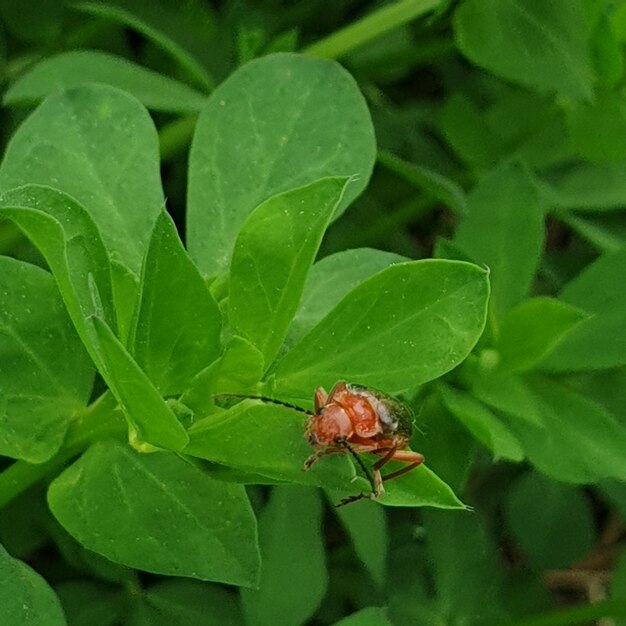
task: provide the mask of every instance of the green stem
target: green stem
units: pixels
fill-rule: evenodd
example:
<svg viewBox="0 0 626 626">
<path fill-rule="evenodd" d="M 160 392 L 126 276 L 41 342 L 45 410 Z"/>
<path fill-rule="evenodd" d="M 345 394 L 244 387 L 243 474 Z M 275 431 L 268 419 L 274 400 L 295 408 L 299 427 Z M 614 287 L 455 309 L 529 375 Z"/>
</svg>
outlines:
<svg viewBox="0 0 626 626">
<path fill-rule="evenodd" d="M 166 162 L 176 157 L 188 147 L 191 141 L 197 120 L 198 115 L 190 115 L 190 116 L 179 118 L 169 124 L 162 127 L 159 132 L 160 153 L 162 162 Z"/>
<path fill-rule="evenodd" d="M 37 464 L 28 463 L 24 461 L 16 461 L 0 474 L 0 509 L 30 487 L 62 467 L 72 458 L 84 450 L 93 442 L 107 437 L 123 435 L 127 429 L 125 421 L 115 409 L 117 405 L 115 399 L 107 392 L 88 407 L 68 432 L 65 443 L 59 452 L 51 459 L 45 463 Z"/>
<path fill-rule="evenodd" d="M 564 609 L 556 610 L 533 617 L 507 622 L 507 626 L 574 626 L 578 624 L 582 624 L 605 617 L 619 617 L 626 616 L 626 602 L 617 600 L 605 600 L 590 604 Z"/>
<path fill-rule="evenodd" d="M 391 30 L 422 16 L 436 7 L 440 4 L 440 0 L 400 0 L 376 11 L 367 16 L 307 47 L 304 52 L 313 56 L 336 59 L 344 56 L 357 48 Z"/>
</svg>

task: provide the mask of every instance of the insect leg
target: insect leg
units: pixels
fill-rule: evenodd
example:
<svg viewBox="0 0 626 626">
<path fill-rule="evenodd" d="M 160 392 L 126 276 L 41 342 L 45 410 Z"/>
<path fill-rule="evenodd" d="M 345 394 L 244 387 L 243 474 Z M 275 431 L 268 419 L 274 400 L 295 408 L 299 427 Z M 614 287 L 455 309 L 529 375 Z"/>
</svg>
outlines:
<svg viewBox="0 0 626 626">
<path fill-rule="evenodd" d="M 382 481 L 388 481 L 403 475 L 414 469 L 424 462 L 424 456 L 419 453 L 411 451 L 397 451 L 393 458 L 395 460 L 402 462 L 409 463 L 409 465 L 382 477 Z"/>
<path fill-rule="evenodd" d="M 313 464 L 323 457 L 328 455 L 341 453 L 345 453 L 345 449 L 342 447 L 329 447 L 316 451 L 315 453 L 308 457 L 304 464 L 304 470 L 307 471 L 311 468 Z"/>
<path fill-rule="evenodd" d="M 377 498 L 383 495 L 384 491 L 383 482 L 383 478 L 380 471 L 383 466 L 393 458 L 397 451 L 397 447 L 393 446 L 388 450 L 384 449 L 376 451 L 378 453 L 386 452 L 383 457 L 372 466 L 374 481 L 374 497 Z"/>
</svg>

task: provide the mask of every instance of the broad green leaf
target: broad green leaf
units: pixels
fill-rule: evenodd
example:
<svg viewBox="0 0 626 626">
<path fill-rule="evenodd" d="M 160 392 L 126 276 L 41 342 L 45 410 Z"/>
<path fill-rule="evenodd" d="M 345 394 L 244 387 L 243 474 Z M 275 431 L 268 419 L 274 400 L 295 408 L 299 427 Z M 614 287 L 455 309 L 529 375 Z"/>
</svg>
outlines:
<svg viewBox="0 0 626 626">
<path fill-rule="evenodd" d="M 58 598 L 42 577 L 27 565 L 9 555 L 4 548 L 0 545 L 0 604 L 3 622 L 12 626 L 39 626 L 43 624 L 47 626 L 65 626 L 66 622 Z"/>
<path fill-rule="evenodd" d="M 537 270 L 544 239 L 544 217 L 540 197 L 527 170 L 516 164 L 504 164 L 493 170 L 482 179 L 469 195 L 467 216 L 458 227 L 454 242 L 471 257 L 474 262 L 484 264 L 489 268 L 492 291 L 491 305 L 499 318 L 510 308 L 522 300 L 527 293 Z"/>
<path fill-rule="evenodd" d="M 614 416 L 592 400 L 556 383 L 536 378 L 529 385 L 541 413 L 542 425 L 535 425 L 528 422 L 510 421 L 510 426 L 520 441 L 528 459 L 539 471 L 556 480 L 568 483 L 583 484 L 596 483 L 605 478 L 626 479 L 626 465 L 623 460 L 626 447 L 626 428 Z"/>
<path fill-rule="evenodd" d="M 571 566 L 592 547 L 595 533 L 591 509 L 582 492 L 567 485 L 553 481 L 536 473 L 530 472 L 525 474 L 513 484 L 507 494 L 505 513 L 508 525 L 513 535 L 520 545 L 531 567 L 538 571 L 553 569 L 565 569 Z"/>
<path fill-rule="evenodd" d="M 463 189 L 452 180 L 428 168 L 404 161 L 390 152 L 383 151 L 378 154 L 379 162 L 402 178 L 459 215 L 466 214 L 466 199 Z"/>
<path fill-rule="evenodd" d="M 378 501 L 381 505 L 397 507 L 432 507 L 446 509 L 462 509 L 466 508 L 446 483 L 424 464 L 400 477 L 385 483 L 385 493 Z M 390 462 L 381 474 L 386 475 L 407 466 L 396 462 Z M 370 467 L 378 459 L 370 456 L 364 458 Z M 368 486 L 367 493 L 372 489 Z"/>
<path fill-rule="evenodd" d="M 322 504 L 318 491 L 295 487 L 278 486 L 273 488 L 269 502 L 259 517 L 259 540 L 263 562 L 258 590 L 243 589 L 241 593 L 242 604 L 247 623 L 259 626 L 275 626 L 279 615 L 282 626 L 298 626 L 311 618 L 324 597 L 328 581 L 325 559 L 325 549 L 322 532 Z"/>
<path fill-rule="evenodd" d="M 537 400 L 522 377 L 497 370 L 470 367 L 466 369 L 464 365 L 462 376 L 467 379 L 472 395 L 492 408 L 523 421 L 541 427 L 542 419 Z"/>
<path fill-rule="evenodd" d="M 371 488 L 365 477 L 355 478 L 356 472 L 349 455 L 333 455 L 320 460 L 306 473 L 303 469 L 304 462 L 314 452 L 304 438 L 305 416 L 289 408 L 247 400 L 236 405 L 227 412 L 211 415 L 198 422 L 189 430 L 190 442 L 184 453 L 248 472 L 278 480 L 312 486 L 320 486 L 336 492 L 337 502 L 349 495 L 369 492 Z M 392 506 L 436 506 L 444 508 L 457 508 L 463 506 L 448 486 L 429 470 L 422 466 L 404 476 L 389 482 L 386 486 L 386 493 L 379 503 Z M 361 455 L 365 464 L 371 465 L 377 460 L 370 455 Z M 403 467 L 391 464 L 389 471 Z"/>
<path fill-rule="evenodd" d="M 485 117 L 470 98 L 454 92 L 441 108 L 438 118 L 441 133 L 447 142 L 462 160 L 473 166 L 485 168 L 498 161 L 503 148 L 499 137 L 490 130 Z"/>
<path fill-rule="evenodd" d="M 467 0 L 456 10 L 453 22 L 457 46 L 472 62 L 506 80 L 510 80 L 541 92 L 556 92 L 575 99 L 590 100 L 592 93 L 592 75 L 583 1 L 579 0 L 552 0 L 548 3 L 541 0 Z"/>
<path fill-rule="evenodd" d="M 353 289 L 366 279 L 395 263 L 407 261 L 406 257 L 376 249 L 362 248 L 342 251 L 324 258 L 313 265 L 306 280 L 301 300 L 287 335 L 286 344 L 292 346 L 318 323 Z"/>
<path fill-rule="evenodd" d="M 131 62 L 121 57 L 94 50 L 66 52 L 44 59 L 18 78 L 6 92 L 3 99 L 5 105 L 33 104 L 58 91 L 78 87 L 85 83 L 103 83 L 131 94 L 149 109 L 175 113 L 199 112 L 206 100 L 206 96 L 177 81 Z"/>
<path fill-rule="evenodd" d="M 95 582 L 86 579 L 63 582 L 55 587 L 70 626 L 113 626 L 119 623 L 128 610 L 128 602 L 125 592 L 122 588 Z"/>
<path fill-rule="evenodd" d="M 213 86 L 213 80 L 206 68 L 215 50 L 210 46 L 217 33 L 217 24 L 212 11 L 206 4 L 196 0 L 188 0 L 181 5 L 175 5 L 165 0 L 110 0 L 106 2 L 88 1 L 73 2 L 72 7 L 89 14 L 116 22 L 140 32 L 173 57 L 191 76 L 202 88 L 209 89 Z"/>
<path fill-rule="evenodd" d="M 298 399 L 307 399 L 313 387 L 322 386 L 330 387 L 342 379 L 392 392 L 414 387 L 442 375 L 456 366 L 466 357 L 480 336 L 484 327 L 489 287 L 487 272 L 469 263 L 439 260 L 426 260 L 393 265 L 368 279 L 353 290 L 307 335 L 279 361 L 275 369 L 273 385 L 277 394 Z"/>
<path fill-rule="evenodd" d="M 86 210 L 67 195 L 51 188 L 33 185 L 28 185 L 5 193 L 0 196 L 0 216 L 10 219 L 27 235 L 43 255 L 53 274 L 73 323 L 94 361 L 99 364 L 98 354 L 94 349 L 90 330 L 85 320 L 88 316 L 98 313 L 104 317 L 111 327 L 115 327 L 115 316 L 109 259 L 98 230 Z M 101 310 L 96 312 L 92 295 L 93 284 L 97 287 L 100 298 Z"/>
<path fill-rule="evenodd" d="M 117 442 L 109 441 L 95 444 L 77 461 L 51 483 L 48 493 L 48 503 L 54 515 L 65 528 L 86 547 L 113 561 L 135 568 L 164 575 L 181 576 L 247 586 L 256 585 L 259 568 L 255 519 L 243 487 L 210 479 L 202 470 L 171 453 L 140 454 Z"/>
<path fill-rule="evenodd" d="M 99 318 L 94 316 L 90 320 L 96 347 L 102 365 L 99 371 L 123 410 L 129 423 L 131 440 L 139 445 L 146 443 L 166 449 L 180 451 L 187 445 L 188 437 L 184 428 L 145 373 L 115 336 L 107 324 Z"/>
<path fill-rule="evenodd" d="M 430 556 L 430 561 L 434 566 L 434 579 L 437 609 L 440 616 L 440 624 L 461 624 L 471 615 L 473 624 L 506 623 L 500 603 L 502 584 L 502 576 L 497 564 L 496 550 L 476 514 L 468 512 L 423 511 L 423 519 Z"/>
<path fill-rule="evenodd" d="M 212 363 L 196 375 L 190 385 L 180 397 L 180 402 L 192 410 L 194 414 L 194 418 L 203 417 L 212 411 L 215 405 L 214 396 L 221 394 L 256 394 L 256 384 L 261 380 L 265 368 L 263 358 L 260 352 L 246 340 L 234 335 L 228 342 L 221 357 Z"/>
<path fill-rule="evenodd" d="M 577 155 L 591 161 L 619 161 L 626 158 L 626 147 L 623 139 L 626 135 L 626 104 L 621 95 L 608 93 L 599 95 L 592 104 L 579 104 L 567 112 L 568 127 L 571 144 Z"/>
<path fill-rule="evenodd" d="M 131 344 L 134 358 L 164 397 L 182 392 L 188 385 L 194 376 L 217 358 L 220 351 L 221 314 L 204 280 L 188 256 L 179 238 L 173 221 L 166 212 L 162 212 L 156 222 L 142 270 L 140 303 Z"/>
<path fill-rule="evenodd" d="M 574 371 L 614 367 L 626 364 L 626 293 L 623 287 L 623 276 L 626 265 L 626 246 L 616 252 L 603 255 L 565 286 L 560 295 L 560 299 L 593 315 L 582 322 L 570 332 L 541 365 L 546 369 L 560 371 Z"/>
<path fill-rule="evenodd" d="M 52 457 L 60 448 L 67 428 L 78 412 L 87 405 L 93 381 L 93 371 L 91 363 L 70 321 L 52 276 L 38 267 L 6 257 L 0 257 L 0 454 L 34 463 L 40 463 Z"/>
<path fill-rule="evenodd" d="M 189 431 L 190 441 L 184 453 L 242 470 L 284 481 L 342 489 L 356 493 L 368 487 L 368 483 L 362 478 L 354 485 L 355 470 L 346 455 L 334 455 L 319 461 L 306 473 L 303 469 L 304 462 L 314 452 L 305 439 L 305 415 L 290 408 L 245 400 L 223 413 L 211 415 L 194 424 Z"/>
<path fill-rule="evenodd" d="M 392 623 L 387 616 L 385 609 L 376 607 L 367 607 L 335 623 L 335 626 L 392 626 Z"/>
<path fill-rule="evenodd" d="M 531 369 L 548 354 L 582 321 L 587 317 L 584 311 L 553 298 L 545 297 L 536 297 L 524 301 L 507 313 L 503 320 L 495 346 L 500 355 L 499 367 L 504 371 L 522 371 Z"/>
<path fill-rule="evenodd" d="M 383 509 L 368 501 L 360 501 L 347 506 L 336 508 L 334 510 L 349 536 L 357 556 L 361 560 L 371 577 L 381 589 L 384 587 L 388 546 L 388 530 L 386 514 Z"/>
<path fill-rule="evenodd" d="M 240 393 L 256 384 L 261 380 L 264 370 L 264 362 L 262 354 L 251 344 L 243 338 L 234 335 L 226 345 L 223 354 L 220 359 L 215 386 L 215 391 L 222 393 Z"/>
<path fill-rule="evenodd" d="M 211 96 L 198 121 L 190 153 L 188 203 L 188 245 L 190 253 L 203 273 L 214 274 L 225 269 L 229 262 L 237 234 L 249 213 L 264 200 L 283 191 L 305 185 L 326 176 L 353 176 L 336 214 L 341 213 L 366 186 L 375 161 L 375 142 L 370 117 L 364 99 L 352 77 L 335 62 L 291 54 L 275 54 L 255 60 L 239 68 Z"/>
<path fill-rule="evenodd" d="M 127 623 L 130 626 L 170 626 L 174 624 L 178 626 L 244 626 L 243 618 L 237 595 L 225 588 L 195 580 L 171 579 L 155 584 L 144 591 L 139 604 L 135 608 Z"/>
<path fill-rule="evenodd" d="M 235 244 L 230 273 L 228 315 L 233 332 L 248 339 L 262 354 L 266 363 L 271 363 L 283 342 L 289 325 L 298 306 L 308 271 L 317 253 L 322 237 L 346 186 L 346 178 L 325 178 L 304 187 L 276 195 L 259 205 L 246 220 Z"/>
<path fill-rule="evenodd" d="M 87 85 L 82 87 L 61 92 L 48 97 L 19 128 L 9 143 L 0 170 L 0 189 L 5 190 L 24 184 L 45 184 L 65 192 L 86 208 L 97 225 L 106 246 L 114 259 L 122 262 L 138 275 L 152 226 L 164 203 L 160 182 L 158 140 L 155 128 L 146 110 L 135 98 L 117 89 L 103 85 Z"/>
<path fill-rule="evenodd" d="M 500 458 L 518 462 L 524 458 L 524 454 L 519 442 L 515 436 L 499 418 L 486 406 L 468 394 L 449 386 L 442 384 L 439 389 L 446 408 L 471 432 L 473 436 L 492 452 L 496 460 Z"/>
<path fill-rule="evenodd" d="M 552 205 L 564 209 L 569 209 L 579 212 L 597 212 L 621 210 L 626 203 L 626 160 L 615 163 L 580 163 L 567 168 L 561 169 L 547 176 L 542 189 Z"/>
</svg>

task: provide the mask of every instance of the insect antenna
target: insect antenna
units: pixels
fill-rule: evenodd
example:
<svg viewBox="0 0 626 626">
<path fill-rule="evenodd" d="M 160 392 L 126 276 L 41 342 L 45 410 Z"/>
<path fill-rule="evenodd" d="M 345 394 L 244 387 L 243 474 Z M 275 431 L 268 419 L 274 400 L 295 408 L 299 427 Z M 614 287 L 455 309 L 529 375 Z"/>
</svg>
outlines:
<svg viewBox="0 0 626 626">
<path fill-rule="evenodd" d="M 365 475 L 370 483 L 373 493 L 375 490 L 375 484 L 371 473 L 359 455 L 355 451 L 351 445 L 344 438 L 338 442 L 346 448 L 362 470 Z"/>
<path fill-rule="evenodd" d="M 225 393 L 213 396 L 216 400 L 223 399 L 253 399 L 262 401 L 266 403 L 283 406 L 313 417 L 314 413 L 303 408 L 286 402 L 266 397 L 241 394 L 235 394 Z"/>
</svg>

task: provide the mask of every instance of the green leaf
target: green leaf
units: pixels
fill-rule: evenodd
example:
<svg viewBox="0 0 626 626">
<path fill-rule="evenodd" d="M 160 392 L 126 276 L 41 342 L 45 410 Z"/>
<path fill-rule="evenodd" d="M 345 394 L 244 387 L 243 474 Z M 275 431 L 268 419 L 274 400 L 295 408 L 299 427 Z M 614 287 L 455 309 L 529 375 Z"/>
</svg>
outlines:
<svg viewBox="0 0 626 626">
<path fill-rule="evenodd" d="M 122 588 L 86 580 L 76 580 L 63 582 L 55 587 L 70 626 L 113 626 L 118 623 L 127 612 L 128 601 Z"/>
<path fill-rule="evenodd" d="M 131 94 L 149 109 L 166 112 L 179 113 L 195 112 L 200 110 L 204 104 L 206 96 L 175 80 L 131 62 L 121 57 L 94 50 L 66 52 L 46 58 L 35 65 L 17 79 L 6 92 L 3 99 L 5 105 L 33 104 L 62 89 L 76 88 L 87 82 L 106 84 Z"/>
<path fill-rule="evenodd" d="M 465 512 L 453 513 L 427 510 L 423 512 L 423 521 L 430 553 L 429 561 L 434 564 L 434 581 L 436 592 L 436 600 L 441 624 L 459 624 L 467 620 L 467 616 L 472 616 L 473 624 L 505 623 L 500 601 L 502 585 L 502 577 L 496 561 L 496 550 L 476 514 Z M 489 598 L 489 602 L 485 602 L 485 598 Z"/>
<path fill-rule="evenodd" d="M 207 65 L 214 51 L 210 47 L 217 34 L 217 24 L 212 11 L 207 5 L 196 0 L 188 0 L 182 5 L 174 5 L 168 2 L 147 0 L 109 0 L 108 2 L 82 1 L 72 3 L 72 8 L 122 24 L 143 34 L 175 59 L 203 89 L 210 89 L 214 82 L 207 69 Z"/>
<path fill-rule="evenodd" d="M 240 393 L 256 384 L 261 380 L 265 368 L 262 354 L 251 344 L 243 338 L 234 335 L 225 346 L 223 355 L 221 356 L 215 385 L 215 391 L 221 393 Z"/>
<path fill-rule="evenodd" d="M 560 299 L 593 315 L 582 322 L 570 332 L 540 366 L 551 371 L 575 371 L 615 367 L 626 364 L 626 294 L 621 280 L 626 262 L 626 246 L 616 252 L 603 255 L 567 284 L 560 294 Z"/>
<path fill-rule="evenodd" d="M 109 441 L 96 443 L 78 460 L 51 483 L 48 493 L 48 503 L 54 515 L 65 528 L 86 547 L 113 561 L 135 568 L 164 575 L 183 576 L 232 584 L 252 586 L 256 584 L 259 570 L 255 520 L 243 487 L 213 480 L 195 466 L 171 453 L 140 454 L 119 443 Z"/>
<path fill-rule="evenodd" d="M 237 404 L 226 412 L 209 416 L 193 425 L 189 432 L 190 441 L 184 453 L 218 463 L 278 480 L 310 485 L 316 485 L 359 493 L 359 488 L 366 489 L 368 485 L 363 478 L 354 487 L 352 482 L 356 474 L 346 455 L 335 455 L 319 461 L 306 473 L 303 469 L 304 462 L 314 452 L 304 438 L 305 416 L 289 408 L 247 400 Z"/>
<path fill-rule="evenodd" d="M 433 507 L 445 509 L 462 509 L 466 508 L 449 486 L 424 464 L 404 475 L 389 482 L 385 483 L 385 494 L 377 501 L 386 506 L 403 507 Z M 401 469 L 407 465 L 391 461 L 385 468 L 384 474 Z M 374 460 L 368 465 L 373 465 Z M 371 457 L 367 457 L 368 462 Z"/>
<path fill-rule="evenodd" d="M 337 492 L 337 502 L 346 496 L 367 492 L 372 488 L 364 477 L 355 478 L 356 472 L 349 455 L 334 455 L 320 460 L 307 472 L 303 471 L 304 462 L 314 452 L 304 438 L 305 418 L 302 414 L 289 408 L 245 400 L 226 412 L 211 415 L 193 425 L 189 432 L 190 442 L 184 453 L 241 470 L 277 480 L 312 486 L 319 486 Z M 437 506 L 445 508 L 458 508 L 463 506 L 448 486 L 423 465 L 404 476 L 387 483 L 385 496 L 378 501 L 382 504 L 393 506 Z M 364 462 L 370 465 L 374 462 L 370 456 L 362 455 Z"/>
<path fill-rule="evenodd" d="M 131 442 L 136 440 L 139 446 L 143 442 L 166 449 L 179 451 L 183 449 L 189 440 L 184 428 L 145 373 L 134 360 L 115 336 L 107 324 L 99 318 L 94 316 L 90 320 L 96 347 L 102 365 L 99 371 L 123 410 L 130 426 Z"/>
<path fill-rule="evenodd" d="M 243 619 L 237 596 L 224 587 L 192 580 L 172 579 L 152 585 L 142 595 L 140 604 L 136 608 L 127 623 L 131 626 L 170 626 L 174 624 L 180 626 L 243 626 Z"/>
<path fill-rule="evenodd" d="M 590 100 L 592 93 L 592 77 L 587 30 L 583 2 L 579 0 L 554 0 L 547 2 L 540 0 L 467 0 L 456 10 L 453 22 L 457 46 L 470 61 L 506 80 L 510 80 L 541 92 L 556 92 L 575 99 Z"/>
<path fill-rule="evenodd" d="M 565 209 L 569 209 L 579 212 L 596 212 L 621 210 L 626 203 L 626 161 L 621 161 L 617 163 L 581 163 L 560 170 L 548 176 L 543 186 L 543 190 L 552 205 Z"/>
<path fill-rule="evenodd" d="M 537 400 L 525 381 L 519 376 L 496 370 L 479 368 L 468 370 L 464 366 L 463 376 L 468 378 L 472 395 L 492 408 L 514 417 L 524 422 L 528 422 L 541 427 L 542 419 Z"/>
<path fill-rule="evenodd" d="M 623 461 L 626 444 L 626 428 L 614 416 L 592 400 L 556 383 L 537 378 L 531 381 L 529 386 L 536 400 L 542 421 L 541 425 L 511 420 L 510 425 L 520 441 L 528 459 L 539 471 L 556 480 L 568 483 L 582 484 L 595 483 L 606 478 L 626 479 L 626 466 Z"/>
<path fill-rule="evenodd" d="M 366 186 L 375 161 L 375 143 L 370 117 L 364 99 L 352 77 L 335 62 L 289 54 L 275 54 L 255 60 L 239 68 L 211 96 L 198 121 L 190 153 L 188 203 L 188 245 L 190 253 L 203 273 L 214 274 L 225 269 L 229 262 L 236 236 L 249 213 L 264 200 L 283 191 L 305 185 L 326 176 L 353 176 L 336 214 L 341 213 Z"/>
<path fill-rule="evenodd" d="M 565 337 L 587 316 L 583 311 L 554 298 L 544 297 L 536 297 L 524 301 L 507 313 L 503 320 L 495 346 L 500 354 L 499 368 L 505 371 L 524 371 L 532 368 L 562 342 Z"/>
<path fill-rule="evenodd" d="M 484 326 L 489 288 L 487 272 L 468 263 L 439 260 L 427 260 L 393 265 L 362 283 L 352 291 L 301 341 L 280 360 L 275 368 L 273 385 L 277 395 L 306 400 L 314 386 L 331 386 L 342 379 L 392 392 L 411 388 L 442 375 L 456 366 L 465 358 L 480 336 Z"/>
<path fill-rule="evenodd" d="M 182 392 L 188 385 L 194 376 L 217 358 L 220 351 L 221 314 L 204 280 L 188 256 L 178 236 L 175 225 L 169 215 L 164 210 L 156 221 L 142 271 L 140 300 L 135 327 L 131 342 L 133 355 L 136 361 L 163 395 L 167 396 Z"/>
<path fill-rule="evenodd" d="M 386 611 L 384 609 L 376 607 L 367 607 L 335 623 L 335 626 L 392 626 L 392 622 L 388 619 Z"/>
<path fill-rule="evenodd" d="M 540 572 L 550 569 L 568 569 L 592 547 L 595 533 L 593 520 L 589 504 L 581 491 L 531 472 L 525 474 L 513 484 L 507 494 L 505 512 L 508 525 L 525 554 L 531 567 Z"/>
<path fill-rule="evenodd" d="M 48 97 L 20 127 L 9 143 L 0 171 L 0 189 L 5 190 L 24 184 L 45 184 L 65 192 L 85 207 L 93 218 L 113 259 L 120 261 L 137 275 L 147 246 L 152 226 L 164 203 L 160 182 L 158 140 L 155 128 L 146 110 L 135 98 L 119 90 L 103 85 L 89 85 L 61 92 Z"/>
<path fill-rule="evenodd" d="M 444 138 L 461 159 L 471 165 L 485 168 L 498 161 L 503 149 L 500 138 L 491 130 L 484 115 L 469 97 L 454 92 L 441 108 L 438 118 L 440 129 Z"/>
<path fill-rule="evenodd" d="M 244 224 L 235 244 L 231 266 L 228 308 L 229 321 L 233 332 L 248 339 L 263 355 L 265 363 L 271 363 L 283 342 L 288 328 L 299 303 L 307 273 L 317 253 L 322 237 L 346 186 L 346 178 L 325 178 L 304 187 L 279 194 L 264 202 L 251 213 Z"/>
<path fill-rule="evenodd" d="M 544 238 L 544 216 L 539 195 L 527 170 L 520 165 L 508 163 L 500 166 L 485 176 L 472 191 L 468 199 L 468 214 L 458 227 L 454 242 L 476 262 L 487 265 L 491 272 L 492 297 L 491 305 L 498 316 L 502 316 L 506 311 L 524 298 L 530 287 L 538 266 Z"/>
<path fill-rule="evenodd" d="M 500 458 L 518 462 L 524 458 L 524 454 L 519 442 L 515 436 L 499 418 L 486 406 L 472 397 L 471 395 L 442 384 L 439 389 L 445 406 L 472 434 L 476 439 L 493 452 L 495 461 Z"/>
<path fill-rule="evenodd" d="M 360 501 L 347 506 L 333 509 L 350 537 L 354 550 L 372 578 L 381 589 L 384 587 L 388 546 L 388 532 L 387 519 L 383 509 L 368 501 Z"/>
<path fill-rule="evenodd" d="M 396 254 L 374 249 L 363 248 L 342 251 L 326 257 L 313 264 L 307 277 L 299 307 L 288 330 L 285 344 L 292 346 L 326 316 L 349 292 L 371 276 L 395 263 L 407 261 L 407 258 Z"/>
<path fill-rule="evenodd" d="M 51 269 L 73 323 L 95 363 L 100 362 L 94 347 L 90 329 L 85 321 L 88 316 L 98 313 L 103 316 L 110 326 L 115 327 L 115 316 L 109 259 L 98 230 L 86 210 L 67 195 L 48 187 L 29 185 L 0 195 L 0 216 L 11 219 L 31 240 L 40 251 Z M 94 284 L 100 296 L 101 311 L 96 311 L 92 295 Z"/>
<path fill-rule="evenodd" d="M 311 618 L 325 595 L 328 579 L 326 568 L 324 544 L 321 531 L 322 505 L 318 492 L 301 488 L 279 486 L 273 488 L 269 502 L 259 517 L 259 537 L 263 566 L 258 590 L 243 589 L 241 593 L 242 604 L 248 623 L 258 626 L 274 626 L 278 615 L 283 626 L 298 626 Z"/>
<path fill-rule="evenodd" d="M 38 267 L 9 258 L 0 256 L 0 292 L 2 296 L 0 310 L 0 454 L 40 464 L 52 457 L 60 448 L 67 428 L 77 413 L 87 405 L 93 381 L 93 369 L 89 358 L 75 332 L 51 275 Z"/>
<path fill-rule="evenodd" d="M 1 545 L 0 547 L 0 603 L 3 621 L 12 626 L 39 626 L 43 624 L 47 626 L 65 626 L 66 623 L 60 603 L 56 595 L 41 576 L 28 566 L 20 561 L 11 557 Z"/>
<path fill-rule="evenodd" d="M 571 108 L 567 113 L 568 127 L 571 142 L 576 154 L 585 159 L 592 161 L 618 161 L 626 158 L 626 147 L 623 140 L 626 135 L 626 104 L 621 95 L 608 93 L 599 95 L 592 104 L 580 104 Z"/>
</svg>

